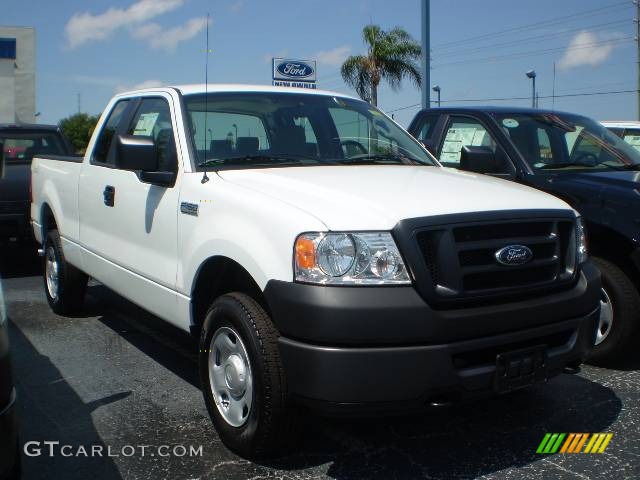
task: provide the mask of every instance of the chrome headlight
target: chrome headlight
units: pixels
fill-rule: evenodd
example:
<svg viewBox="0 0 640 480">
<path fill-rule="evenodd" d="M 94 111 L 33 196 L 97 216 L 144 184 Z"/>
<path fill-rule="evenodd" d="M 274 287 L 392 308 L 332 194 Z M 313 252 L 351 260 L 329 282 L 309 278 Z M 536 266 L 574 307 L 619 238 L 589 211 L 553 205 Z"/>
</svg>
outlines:
<svg viewBox="0 0 640 480">
<path fill-rule="evenodd" d="M 295 243 L 294 258 L 295 280 L 299 282 L 337 285 L 370 285 L 407 284 L 411 283 L 405 264 L 392 237 L 389 232 L 377 232 L 357 233 L 353 232 L 329 233 L 314 232 L 299 235 Z"/>
<path fill-rule="evenodd" d="M 586 233 L 586 229 L 584 221 L 580 215 L 576 219 L 576 237 L 577 263 L 578 265 L 582 264 L 586 262 L 588 258 L 587 243 Z"/>
</svg>

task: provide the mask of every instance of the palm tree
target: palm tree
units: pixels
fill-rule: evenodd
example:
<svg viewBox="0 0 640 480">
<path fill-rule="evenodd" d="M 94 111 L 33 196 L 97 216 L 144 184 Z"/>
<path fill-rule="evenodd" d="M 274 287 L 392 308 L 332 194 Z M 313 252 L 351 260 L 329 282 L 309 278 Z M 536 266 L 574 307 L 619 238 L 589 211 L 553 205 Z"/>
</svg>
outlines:
<svg viewBox="0 0 640 480">
<path fill-rule="evenodd" d="M 367 56 L 361 55 L 351 56 L 346 59 L 341 68 L 341 72 L 344 82 L 354 88 L 359 96 L 377 107 L 377 89 L 382 79 L 386 80 L 393 90 L 397 90 L 400 86 L 403 78 L 408 77 L 417 87 L 421 87 L 421 76 L 418 68 L 417 61 L 421 56 L 421 46 L 403 29 L 396 27 L 389 31 L 383 31 L 379 25 L 366 25 L 363 30 L 363 39 L 368 48 Z"/>
</svg>

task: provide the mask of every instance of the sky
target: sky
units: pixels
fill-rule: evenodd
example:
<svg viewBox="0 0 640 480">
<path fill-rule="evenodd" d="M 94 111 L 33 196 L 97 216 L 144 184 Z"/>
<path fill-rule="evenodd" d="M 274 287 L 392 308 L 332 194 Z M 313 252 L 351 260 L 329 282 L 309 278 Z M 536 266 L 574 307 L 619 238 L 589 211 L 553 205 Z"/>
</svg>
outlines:
<svg viewBox="0 0 640 480">
<path fill-rule="evenodd" d="M 98 115 L 115 92 L 146 86 L 204 83 L 206 14 L 210 13 L 209 83 L 271 84 L 271 57 L 276 56 L 318 60 L 318 87 L 356 95 L 341 79 L 340 66 L 347 56 L 366 53 L 361 34 L 363 26 L 373 22 L 385 29 L 401 26 L 420 42 L 421 29 L 420 0 L 64 0 L 0 0 L 0 25 L 36 27 L 37 77 L 37 109 L 41 123 L 54 123 L 79 110 Z M 599 119 L 634 119 L 638 115 L 635 92 L 600 95 L 581 95 L 602 92 L 618 92 L 636 89 L 635 7 L 630 0 L 539 0 L 526 2 L 509 0 L 431 0 L 431 85 L 440 85 L 443 105 L 505 105 L 528 106 L 531 102 L 531 82 L 524 73 L 535 68 L 540 107 L 580 113 Z M 406 80 L 397 92 L 384 85 L 380 86 L 378 105 L 406 127 L 420 107 L 421 91 Z"/>
</svg>

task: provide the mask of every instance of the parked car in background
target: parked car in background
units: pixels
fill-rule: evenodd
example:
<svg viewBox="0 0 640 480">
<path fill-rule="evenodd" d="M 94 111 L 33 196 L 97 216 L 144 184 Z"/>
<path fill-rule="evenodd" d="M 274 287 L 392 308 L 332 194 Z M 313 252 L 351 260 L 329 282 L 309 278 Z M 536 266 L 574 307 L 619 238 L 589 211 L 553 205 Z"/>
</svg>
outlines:
<svg viewBox="0 0 640 480">
<path fill-rule="evenodd" d="M 640 149 L 640 121 L 604 121 L 600 123 L 639 151 Z"/>
<path fill-rule="evenodd" d="M 425 149 L 387 116 L 367 103 L 338 93 L 278 87 L 227 85 L 196 86 L 151 89 L 117 95 L 108 105 L 92 137 L 84 159 L 40 155 L 34 158 L 32 215 L 35 235 L 45 257 L 44 288 L 50 307 L 60 315 L 81 308 L 88 275 L 172 324 L 199 336 L 200 375 L 205 402 L 222 441 L 239 454 L 253 458 L 275 450 L 286 438 L 286 426 L 292 401 L 331 412 L 346 410 L 353 414 L 407 412 L 475 396 L 508 392 L 546 379 L 583 362 L 593 346 L 600 309 L 600 274 L 587 257 L 582 221 L 567 203 L 537 190 L 487 177 L 440 168 Z"/>
<path fill-rule="evenodd" d="M 32 237 L 30 225 L 30 205 L 29 194 L 31 170 L 31 162 L 34 155 L 38 153 L 54 155 L 71 155 L 73 151 L 71 146 L 56 125 L 0 124 L 0 241 L 11 239 L 23 240 Z"/>
<path fill-rule="evenodd" d="M 15 403 L 16 393 L 13 383 L 9 353 L 8 329 L 6 312 L 2 288 L 0 283 L 0 480 L 13 480 L 18 478 L 20 451 L 18 443 L 18 434 Z"/>
<path fill-rule="evenodd" d="M 587 224 L 590 251 L 603 276 L 600 323 L 592 361 L 604 363 L 623 359 L 639 349 L 640 341 L 640 152 L 595 121 L 579 115 L 534 109 L 485 107 L 432 108 L 421 112 L 412 121 L 409 131 L 437 157 L 442 165 L 472 172 L 478 172 L 514 181 L 549 192 L 566 201 L 581 213 Z"/>
</svg>

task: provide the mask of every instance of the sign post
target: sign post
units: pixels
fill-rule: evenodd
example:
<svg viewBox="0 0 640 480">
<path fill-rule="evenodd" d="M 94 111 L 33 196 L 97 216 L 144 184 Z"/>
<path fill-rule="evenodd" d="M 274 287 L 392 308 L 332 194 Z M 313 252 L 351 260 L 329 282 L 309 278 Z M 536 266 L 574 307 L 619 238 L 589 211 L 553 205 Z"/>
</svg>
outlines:
<svg viewBox="0 0 640 480">
<path fill-rule="evenodd" d="M 317 89 L 316 80 L 316 60 L 302 60 L 279 58 L 273 58 L 272 63 L 272 77 L 274 86 L 279 86 Z"/>
</svg>

